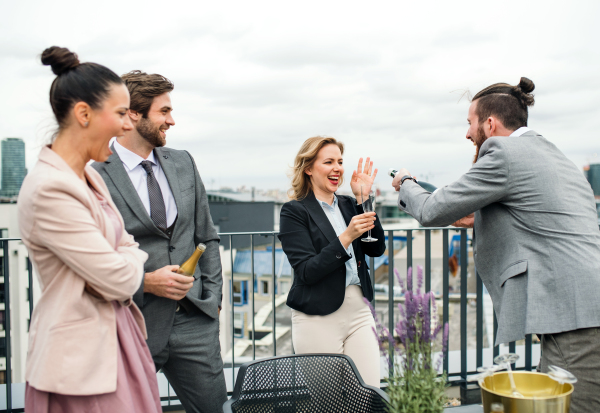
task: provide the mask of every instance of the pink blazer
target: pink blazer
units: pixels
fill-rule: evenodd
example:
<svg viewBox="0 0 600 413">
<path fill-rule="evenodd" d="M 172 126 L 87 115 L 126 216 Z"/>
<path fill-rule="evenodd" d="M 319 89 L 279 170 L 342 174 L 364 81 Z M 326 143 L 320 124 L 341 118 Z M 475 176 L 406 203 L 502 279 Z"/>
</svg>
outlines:
<svg viewBox="0 0 600 413">
<path fill-rule="evenodd" d="M 26 374 L 26 381 L 37 390 L 72 395 L 88 395 L 115 392 L 117 387 L 117 341 L 115 313 L 111 301 L 116 300 L 129 307 L 145 337 L 146 331 L 143 316 L 131 298 L 141 284 L 147 254 L 139 249 L 132 236 L 123 229 L 121 238 L 117 241 L 114 226 L 102 210 L 100 203 L 87 184 L 83 182 L 59 155 L 46 146 L 41 152 L 38 161 L 23 183 L 18 199 L 20 232 L 38 275 L 42 294 L 34 309 L 30 326 Z M 112 200 L 102 178 L 92 167 L 86 166 L 85 175 L 93 187 L 102 195 L 117 214 L 123 226 L 122 218 Z M 86 282 L 106 299 L 95 298 L 84 290 Z"/>
</svg>

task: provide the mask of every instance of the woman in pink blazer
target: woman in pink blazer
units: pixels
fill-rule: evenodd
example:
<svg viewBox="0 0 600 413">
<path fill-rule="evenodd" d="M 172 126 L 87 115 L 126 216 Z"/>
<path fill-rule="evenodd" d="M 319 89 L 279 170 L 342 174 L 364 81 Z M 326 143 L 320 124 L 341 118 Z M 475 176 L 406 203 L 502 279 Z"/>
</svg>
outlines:
<svg viewBox="0 0 600 413">
<path fill-rule="evenodd" d="M 43 148 L 36 165 L 26 178 L 19 195 L 19 224 L 23 240 L 39 276 L 42 294 L 34 310 L 31 322 L 26 374 L 27 381 L 25 407 L 26 412 L 161 412 L 157 381 L 153 362 L 145 342 L 146 332 L 143 317 L 131 298 L 140 285 L 147 255 L 124 229 L 123 221 L 100 175 L 87 164 L 91 159 L 103 163 L 111 153 L 108 145 L 111 137 L 121 135 L 132 127 L 127 114 L 129 94 L 121 79 L 106 67 L 92 63 L 80 64 L 76 55 L 63 48 L 51 47 L 42 53 L 42 63 L 50 65 L 57 76 L 50 89 L 50 102 L 59 126 L 56 136 L 51 145 Z"/>
</svg>

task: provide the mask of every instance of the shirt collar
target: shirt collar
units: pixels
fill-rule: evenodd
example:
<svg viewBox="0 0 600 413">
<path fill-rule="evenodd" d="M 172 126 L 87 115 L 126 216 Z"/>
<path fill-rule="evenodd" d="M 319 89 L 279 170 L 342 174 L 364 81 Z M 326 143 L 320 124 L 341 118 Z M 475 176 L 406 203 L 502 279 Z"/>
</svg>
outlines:
<svg viewBox="0 0 600 413">
<path fill-rule="evenodd" d="M 333 208 L 333 209 L 337 207 L 338 199 L 337 201 L 337 197 L 334 193 L 334 200 L 332 204 L 330 206 L 327 202 L 319 200 L 320 199 L 316 198 L 318 202 L 322 207 Z"/>
<path fill-rule="evenodd" d="M 142 161 L 147 160 L 121 145 L 119 143 L 116 139 L 114 142 L 114 147 L 117 153 L 125 166 L 130 170 L 132 170 L 139 165 Z M 156 163 L 154 155 L 154 151 L 152 151 L 147 159 L 149 161 L 156 165 Z"/>
<path fill-rule="evenodd" d="M 531 129 L 528 128 L 523 126 L 514 131 L 510 136 L 517 137 L 521 136 L 522 135 L 531 130 Z"/>
</svg>

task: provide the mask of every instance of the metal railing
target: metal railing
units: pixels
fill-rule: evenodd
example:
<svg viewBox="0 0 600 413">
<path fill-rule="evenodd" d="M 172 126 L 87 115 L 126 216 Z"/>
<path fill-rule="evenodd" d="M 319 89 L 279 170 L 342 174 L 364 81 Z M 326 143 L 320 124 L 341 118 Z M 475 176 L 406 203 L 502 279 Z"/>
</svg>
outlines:
<svg viewBox="0 0 600 413">
<path fill-rule="evenodd" d="M 415 228 L 409 229 L 385 230 L 388 240 L 386 255 L 388 259 L 388 324 L 390 331 L 394 331 L 396 307 L 394 292 L 395 278 L 394 272 L 395 266 L 394 259 L 399 251 L 394 249 L 394 236 L 399 234 L 406 235 L 406 268 L 413 267 L 413 236 L 418 232 L 424 232 L 424 284 L 427 291 L 431 290 L 432 274 L 432 232 L 441 230 L 442 240 L 442 302 L 443 322 L 448 323 L 450 302 L 449 283 L 450 276 L 449 259 L 449 234 L 458 232 L 460 236 L 460 343 L 460 371 L 448 373 L 449 379 L 454 385 L 469 383 L 469 376 L 476 374 L 476 369 L 467 369 L 467 308 L 468 304 L 467 285 L 469 259 L 467 254 L 468 244 L 468 233 L 466 229 L 443 228 Z M 252 303 L 251 307 L 252 321 L 252 360 L 256 359 L 255 291 L 254 284 L 257 278 L 254 262 L 256 237 L 271 237 L 272 258 L 271 275 L 273 284 L 270 290 L 271 300 L 273 356 L 277 356 L 277 319 L 275 286 L 277 282 L 276 264 L 277 232 L 243 232 L 218 234 L 223 238 L 227 237 L 231 246 L 234 237 L 249 237 L 251 256 L 251 284 Z M 0 238 L 3 254 L 4 294 L 5 302 L 6 377 L 6 412 L 19 412 L 24 410 L 13 408 L 11 374 L 11 340 L 9 243 L 21 241 L 16 238 Z M 483 311 L 483 285 L 480 278 L 476 275 L 476 366 L 482 366 L 484 362 L 483 339 L 484 318 Z M 231 316 L 231 367 L 231 391 L 234 387 L 236 366 L 235 359 L 235 305 L 233 285 L 235 277 L 233 248 L 229 252 L 231 279 L 229 298 L 223 300 L 223 307 L 230 306 Z M 529 370 L 533 369 L 532 354 L 532 338 L 528 336 L 525 342 L 525 362 L 522 369 Z M 29 305 L 30 317 L 33 310 L 33 283 L 31 262 L 27 260 L 29 287 Z M 442 369 L 447 372 L 449 368 L 448 348 L 447 347 Z M 371 280 L 374 283 L 374 258 L 370 258 Z M 499 354 L 499 347 L 493 347 L 493 356 Z M 515 343 L 511 343 L 508 348 L 512 353 L 515 349 Z M 494 341 L 497 326 L 494 316 Z M 170 395 L 167 399 L 170 406 L 173 399 Z"/>
<path fill-rule="evenodd" d="M 425 232 L 424 284 L 426 292 L 431 290 L 432 261 L 431 238 L 432 231 L 441 231 L 443 241 L 442 250 L 442 303 L 443 323 L 449 323 L 449 280 L 450 276 L 449 259 L 449 236 L 451 232 L 460 234 L 460 323 L 460 371 L 447 374 L 452 385 L 469 384 L 469 376 L 477 374 L 476 369 L 467 369 L 467 308 L 468 304 L 467 283 L 469 259 L 467 252 L 468 244 L 468 230 L 457 228 L 415 228 L 390 230 L 385 231 L 388 241 L 386 253 L 388 257 L 388 329 L 394 332 L 395 320 L 394 314 L 398 312 L 394 298 L 394 287 L 396 283 L 394 257 L 399 251 L 393 249 L 394 235 L 399 234 L 406 234 L 406 269 L 413 267 L 413 234 L 420 231 Z M 476 368 L 484 364 L 483 330 L 484 319 L 483 310 L 483 283 L 477 274 L 476 277 Z M 244 236 L 250 237 L 251 261 L 251 286 L 255 283 L 257 275 L 254 269 L 254 241 L 256 236 L 272 237 L 272 283 L 276 284 L 275 257 L 277 232 L 267 231 L 265 232 L 248 232 L 220 233 L 220 237 L 228 237 L 230 246 L 234 237 Z M 233 306 L 233 289 L 231 287 L 229 301 L 232 305 L 231 314 L 232 333 L 231 338 L 231 380 L 231 389 L 235 384 L 235 336 L 233 332 L 235 325 Z M 534 367 L 532 355 L 532 340 L 530 335 L 525 338 L 525 351 L 524 366 L 520 367 L 512 366 L 517 369 L 532 370 Z M 271 308 L 272 314 L 273 356 L 277 356 L 276 316 L 275 295 L 273 288 Z M 255 319 L 253 315 L 252 320 L 252 360 L 256 360 Z M 233 249 L 229 255 L 232 285 L 235 278 Z M 444 355 L 443 370 L 448 372 L 449 367 L 448 346 Z M 371 280 L 374 285 L 374 260 L 372 256 L 369 263 Z M 251 287 L 252 294 L 252 307 L 251 314 L 256 314 L 254 303 L 255 288 Z M 498 355 L 500 350 L 498 346 L 493 346 L 493 356 Z M 509 343 L 509 351 L 515 352 L 516 343 Z M 494 314 L 494 342 L 496 337 L 497 322 Z"/>
</svg>

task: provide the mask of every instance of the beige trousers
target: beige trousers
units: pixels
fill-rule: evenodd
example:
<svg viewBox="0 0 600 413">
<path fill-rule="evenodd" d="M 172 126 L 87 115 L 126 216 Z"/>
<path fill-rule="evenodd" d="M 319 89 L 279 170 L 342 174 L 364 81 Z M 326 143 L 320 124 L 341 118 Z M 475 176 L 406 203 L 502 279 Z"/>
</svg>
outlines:
<svg viewBox="0 0 600 413">
<path fill-rule="evenodd" d="M 295 354 L 316 353 L 330 353 L 345 354 L 352 359 L 365 383 L 372 386 L 379 388 L 380 384 L 380 359 L 378 343 L 374 331 L 375 323 L 372 315 L 366 303 L 364 303 L 361 287 L 352 284 L 346 288 L 344 301 L 341 307 L 333 313 L 325 316 L 309 315 L 292 309 L 292 337 Z"/>
</svg>

